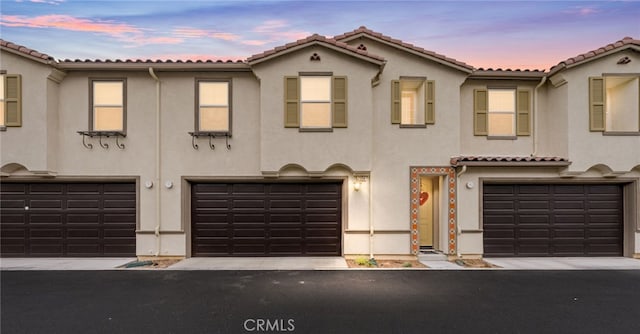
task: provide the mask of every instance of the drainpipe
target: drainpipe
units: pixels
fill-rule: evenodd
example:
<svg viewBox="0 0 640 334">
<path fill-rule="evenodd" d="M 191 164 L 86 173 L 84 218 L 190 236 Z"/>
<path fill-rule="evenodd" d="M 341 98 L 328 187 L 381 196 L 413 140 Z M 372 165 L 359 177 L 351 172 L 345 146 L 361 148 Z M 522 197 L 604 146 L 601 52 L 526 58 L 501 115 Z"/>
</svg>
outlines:
<svg viewBox="0 0 640 334">
<path fill-rule="evenodd" d="M 457 176 L 458 181 L 460 180 L 460 176 L 467 172 L 467 165 L 463 165 L 461 171 L 457 173 L 456 178 Z M 458 259 L 462 258 L 461 257 L 461 253 L 459 251 L 459 244 L 460 243 L 456 242 L 456 251 Z M 456 224 L 456 233 L 459 237 L 461 235 L 461 231 L 457 223 Z M 459 185 L 459 182 L 456 182 L 456 185 Z"/>
<path fill-rule="evenodd" d="M 372 201 L 373 197 L 371 172 L 369 175 L 368 185 L 369 197 L 369 217 L 370 249 L 370 259 L 374 258 L 374 236 L 373 213 L 373 208 Z"/>
<path fill-rule="evenodd" d="M 161 253 L 161 239 L 160 234 L 162 217 L 161 214 L 161 183 L 160 185 L 161 177 L 161 170 L 160 166 L 161 160 L 161 139 L 160 135 L 161 125 L 160 110 L 161 112 L 160 103 L 160 81 L 155 73 L 153 68 L 150 66 L 148 70 L 150 75 L 156 82 L 156 159 L 155 163 L 156 167 L 155 174 L 156 194 L 156 214 L 157 224 L 154 231 L 156 238 L 156 251 L 155 256 L 158 257 Z"/>
<path fill-rule="evenodd" d="M 532 120 L 533 126 L 532 138 L 533 144 L 533 151 L 531 155 L 534 158 L 537 154 L 537 133 L 538 129 L 537 122 L 537 117 L 538 105 L 537 101 L 538 97 L 538 91 L 541 86 L 546 82 L 548 76 L 544 76 L 539 84 L 535 87 L 534 92 L 534 100 Z"/>
</svg>

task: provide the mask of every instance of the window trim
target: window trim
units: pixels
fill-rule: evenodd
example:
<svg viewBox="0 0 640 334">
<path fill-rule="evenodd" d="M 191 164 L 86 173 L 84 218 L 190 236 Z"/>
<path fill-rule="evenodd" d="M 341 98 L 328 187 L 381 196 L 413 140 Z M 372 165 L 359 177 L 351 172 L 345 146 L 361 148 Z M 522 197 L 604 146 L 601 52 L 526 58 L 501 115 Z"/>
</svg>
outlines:
<svg viewBox="0 0 640 334">
<path fill-rule="evenodd" d="M 507 140 L 512 139 L 517 139 L 517 120 L 518 98 L 518 87 L 510 85 L 500 85 L 496 86 L 486 86 L 487 94 L 487 139 L 503 139 Z M 512 112 L 508 111 L 496 111 L 492 112 L 489 107 L 490 105 L 490 90 L 508 90 L 513 92 L 514 101 L 513 110 Z M 490 132 L 490 118 L 491 113 L 504 115 L 509 114 L 513 115 L 512 126 L 513 134 L 501 135 L 492 135 Z"/>
<path fill-rule="evenodd" d="M 128 102 L 127 89 L 127 77 L 89 77 L 89 132 L 98 134 L 107 133 L 116 133 L 126 137 L 127 131 L 127 106 Z M 94 82 L 122 82 L 123 88 L 123 94 L 122 109 L 123 125 L 121 131 L 105 130 L 96 130 L 94 127 L 94 114 L 95 110 L 94 97 Z"/>
<path fill-rule="evenodd" d="M 333 132 L 333 117 L 334 109 L 333 82 L 333 72 L 298 72 L 298 84 L 299 98 L 298 103 L 299 107 L 299 127 L 298 125 L 299 132 Z M 303 102 L 302 95 L 302 82 L 304 77 L 327 77 L 329 80 L 329 127 L 307 127 L 303 126 L 303 107 L 302 107 L 304 103 L 328 103 L 325 101 L 321 101 L 311 100 L 307 102 Z"/>
<path fill-rule="evenodd" d="M 0 117 L 4 118 L 3 121 L 3 125 L 0 125 L 0 131 L 5 131 L 7 130 L 6 123 L 6 104 L 3 109 L 3 111 Z M 5 70 L 0 70 L 0 76 L 2 76 L 1 80 L 5 81 L 3 84 L 4 89 L 6 89 L 6 77 L 7 71 Z M 0 103 L 4 104 L 6 99 L 4 90 L 2 93 L 3 98 L 1 102 Z"/>
<path fill-rule="evenodd" d="M 620 131 L 612 130 L 607 130 L 606 113 L 607 115 L 607 78 L 616 77 L 621 77 L 638 78 L 638 85 L 640 86 L 640 75 L 637 73 L 602 73 L 603 85 L 604 93 L 603 91 L 604 114 L 604 130 L 602 131 L 603 135 L 616 136 L 635 136 L 640 135 L 640 87 L 638 91 L 638 112 L 639 121 L 637 125 L 638 127 L 638 131 L 619 130 Z"/>
<path fill-rule="evenodd" d="M 214 135 L 226 136 L 230 137 L 232 133 L 232 127 L 233 121 L 232 114 L 233 116 L 232 87 L 232 78 L 215 78 L 201 77 L 199 78 L 195 78 L 195 104 L 194 132 L 195 134 L 210 135 Z M 227 83 L 228 97 L 227 103 L 228 113 L 228 131 L 204 131 L 200 130 L 200 82 L 222 82 Z"/>
</svg>

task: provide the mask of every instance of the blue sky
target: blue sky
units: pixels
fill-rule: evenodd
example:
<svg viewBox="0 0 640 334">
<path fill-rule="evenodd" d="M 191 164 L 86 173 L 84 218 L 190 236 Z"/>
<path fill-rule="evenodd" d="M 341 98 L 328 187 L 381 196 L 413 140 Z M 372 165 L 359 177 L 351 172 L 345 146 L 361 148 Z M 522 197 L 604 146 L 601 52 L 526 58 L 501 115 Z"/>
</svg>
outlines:
<svg viewBox="0 0 640 334">
<path fill-rule="evenodd" d="M 0 35 L 3 39 L 35 49 L 61 59 L 245 59 L 251 55 L 316 33 L 331 37 L 362 26 L 465 62 L 476 67 L 546 69 L 562 60 L 616 41 L 626 36 L 640 39 L 640 1 L 298 1 L 203 1 L 145 0 L 132 1 L 46 0 L 0 0 Z"/>
</svg>

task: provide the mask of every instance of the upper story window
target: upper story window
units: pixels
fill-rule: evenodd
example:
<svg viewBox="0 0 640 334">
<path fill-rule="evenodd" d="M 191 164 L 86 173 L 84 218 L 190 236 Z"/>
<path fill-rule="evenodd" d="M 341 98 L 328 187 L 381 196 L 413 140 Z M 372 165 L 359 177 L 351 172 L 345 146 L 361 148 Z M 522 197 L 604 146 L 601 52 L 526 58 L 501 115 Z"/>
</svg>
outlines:
<svg viewBox="0 0 640 334">
<path fill-rule="evenodd" d="M 488 136 L 515 136 L 515 125 L 516 93 L 515 89 L 488 89 Z"/>
<path fill-rule="evenodd" d="M 300 79 L 300 128 L 317 129 L 326 129 L 331 128 L 332 123 L 331 110 L 331 76 L 301 76 Z"/>
<path fill-rule="evenodd" d="M 474 90 L 474 135 L 481 136 L 486 136 L 496 138 L 507 138 L 512 139 L 518 136 L 526 136 L 530 135 L 530 108 L 531 104 L 530 91 L 525 89 L 509 88 L 482 88 Z"/>
<path fill-rule="evenodd" d="M 392 80 L 391 88 L 392 90 L 391 94 L 392 98 L 391 116 L 392 124 L 400 124 L 401 127 L 424 127 L 428 124 L 435 124 L 435 82 L 422 77 L 401 77 L 400 80 Z"/>
<path fill-rule="evenodd" d="M 196 91 L 196 131 L 213 133 L 228 134 L 231 132 L 231 80 L 224 80 L 202 79 L 196 81 L 197 88 Z"/>
<path fill-rule="evenodd" d="M 16 74 L 7 74 L 0 71 L 0 128 L 4 129 L 7 127 L 20 127 L 22 124 L 21 76 Z"/>
<path fill-rule="evenodd" d="M 298 77 L 285 77 L 284 97 L 285 103 L 285 127 L 298 128 L 302 131 L 330 131 L 334 128 L 347 128 L 347 78 L 343 76 L 334 76 L 330 73 L 302 73 Z"/>
<path fill-rule="evenodd" d="M 103 132 L 126 132 L 126 79 L 90 79 L 91 88 L 90 101 L 91 106 L 90 115 L 90 131 Z"/>
<path fill-rule="evenodd" d="M 589 93 L 590 107 L 590 130 L 615 133 L 621 133 L 630 132 L 635 133 L 640 132 L 640 76 L 636 75 L 613 75 L 602 77 L 594 77 L 590 78 L 590 89 Z"/>
</svg>

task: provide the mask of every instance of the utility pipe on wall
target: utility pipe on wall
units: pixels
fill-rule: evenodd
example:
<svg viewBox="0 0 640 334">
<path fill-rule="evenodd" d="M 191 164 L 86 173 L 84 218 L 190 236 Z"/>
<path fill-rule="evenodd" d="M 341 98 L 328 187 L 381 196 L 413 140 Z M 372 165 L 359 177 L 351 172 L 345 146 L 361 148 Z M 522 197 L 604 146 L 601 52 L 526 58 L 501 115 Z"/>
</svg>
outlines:
<svg viewBox="0 0 640 334">
<path fill-rule="evenodd" d="M 533 148 L 531 156 L 534 157 L 537 155 L 537 124 L 538 102 L 538 91 L 541 86 L 546 82 L 548 76 L 544 76 L 539 84 L 535 87 L 534 92 L 534 100 L 532 120 L 533 126 L 532 138 L 533 144 Z"/>
<path fill-rule="evenodd" d="M 368 185 L 369 197 L 369 215 L 370 243 L 369 248 L 370 246 L 370 259 L 374 258 L 374 249 L 373 251 L 374 243 L 374 234 L 373 215 L 372 190 L 372 185 L 371 172 L 369 175 Z"/>
<path fill-rule="evenodd" d="M 155 256 L 160 256 L 161 252 L 161 239 L 160 234 L 162 217 L 161 212 L 161 170 L 160 166 L 161 160 L 161 140 L 160 133 L 161 127 L 160 100 L 160 81 L 155 73 L 153 68 L 150 66 L 148 70 L 150 75 L 156 82 L 156 159 L 155 163 L 156 169 L 155 169 L 156 199 L 156 216 L 157 224 L 155 228 L 156 244 L 156 251 Z"/>
</svg>

